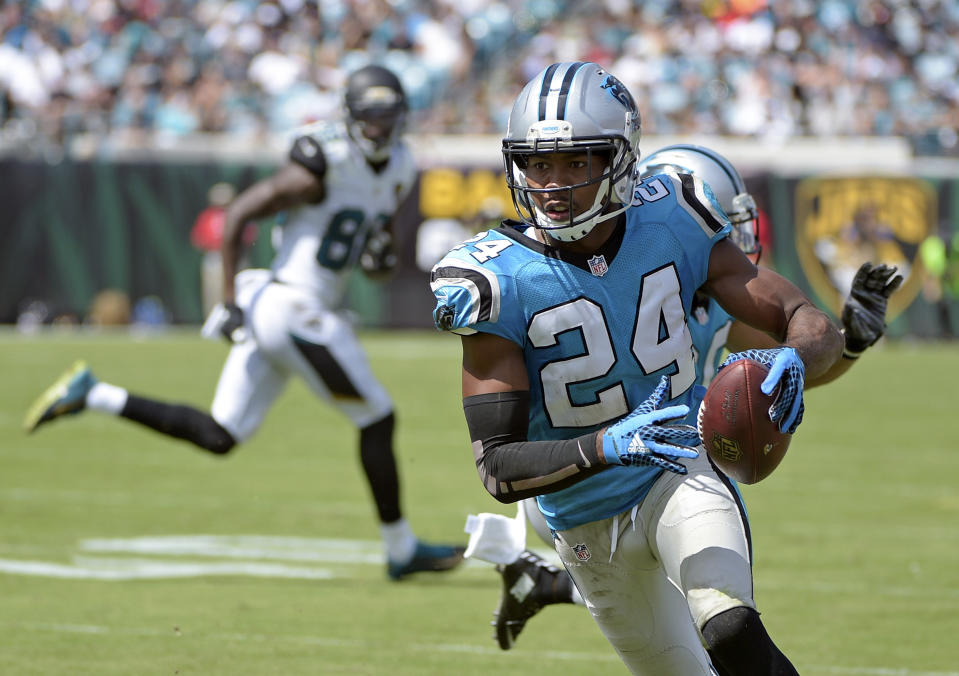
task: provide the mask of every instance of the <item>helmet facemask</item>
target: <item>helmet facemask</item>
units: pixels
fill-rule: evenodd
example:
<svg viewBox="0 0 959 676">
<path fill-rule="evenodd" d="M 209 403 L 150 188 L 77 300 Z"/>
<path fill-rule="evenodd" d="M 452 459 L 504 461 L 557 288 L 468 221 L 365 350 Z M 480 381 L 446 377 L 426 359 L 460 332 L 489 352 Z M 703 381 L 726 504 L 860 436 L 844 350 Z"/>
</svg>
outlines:
<svg viewBox="0 0 959 676">
<path fill-rule="evenodd" d="M 576 241 L 587 235 L 597 225 L 623 212 L 631 199 L 634 176 L 635 154 L 629 141 L 621 135 L 574 136 L 569 122 L 547 120 L 531 125 L 526 141 L 504 140 L 503 149 L 507 187 L 511 190 L 514 207 L 524 223 L 548 232 L 556 240 L 567 242 Z M 555 154 L 583 154 L 587 164 L 585 180 L 568 186 L 535 188 L 530 186 L 527 174 L 529 158 Z M 549 217 L 538 204 L 536 196 L 547 194 L 568 204 L 570 217 L 559 221 Z M 574 196 L 576 190 L 599 184 L 593 203 L 576 214 Z"/>
<path fill-rule="evenodd" d="M 397 110 L 390 107 L 379 109 L 372 107 L 365 110 L 351 110 L 348 122 L 348 130 L 351 137 L 367 159 L 373 162 L 381 162 L 388 159 L 393 146 L 401 135 L 405 120 L 405 110 Z"/>
<path fill-rule="evenodd" d="M 754 199 L 750 193 L 739 193 L 732 198 L 732 207 L 727 214 L 733 227 L 729 238 L 748 256 L 755 255 L 757 263 L 761 252 L 761 248 L 758 237 L 758 210 Z"/>
</svg>

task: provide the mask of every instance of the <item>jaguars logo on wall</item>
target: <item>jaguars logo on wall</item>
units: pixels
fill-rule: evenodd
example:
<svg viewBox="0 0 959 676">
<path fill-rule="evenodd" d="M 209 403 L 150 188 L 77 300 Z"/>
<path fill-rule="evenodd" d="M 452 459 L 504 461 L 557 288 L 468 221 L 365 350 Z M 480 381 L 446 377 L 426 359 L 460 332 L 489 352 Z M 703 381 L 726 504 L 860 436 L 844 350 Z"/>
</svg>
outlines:
<svg viewBox="0 0 959 676">
<path fill-rule="evenodd" d="M 887 317 L 892 318 L 904 310 L 919 293 L 922 283 L 921 264 L 917 257 L 919 244 L 934 231 L 938 210 L 936 190 L 925 180 L 899 177 L 830 177 L 804 179 L 797 184 L 795 230 L 797 253 L 804 272 L 814 291 L 833 313 L 838 315 L 851 286 L 854 275 L 864 261 L 896 265 L 905 279 L 903 285 L 890 299 Z"/>
</svg>

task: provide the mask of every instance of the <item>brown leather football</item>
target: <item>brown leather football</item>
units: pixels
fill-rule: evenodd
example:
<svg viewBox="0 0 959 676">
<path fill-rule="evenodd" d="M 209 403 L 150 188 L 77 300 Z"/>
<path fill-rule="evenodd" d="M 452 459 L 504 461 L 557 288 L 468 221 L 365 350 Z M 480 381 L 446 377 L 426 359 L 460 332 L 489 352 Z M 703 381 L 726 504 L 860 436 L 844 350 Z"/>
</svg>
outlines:
<svg viewBox="0 0 959 676">
<path fill-rule="evenodd" d="M 769 417 L 769 409 L 778 390 L 769 395 L 763 394 L 760 387 L 769 370 L 762 363 L 748 359 L 740 359 L 721 369 L 711 382 L 701 404 L 697 419 L 699 433 L 709 456 L 717 467 L 728 476 L 743 484 L 754 484 L 768 477 L 781 462 L 788 448 L 792 435 L 781 432 Z"/>
</svg>

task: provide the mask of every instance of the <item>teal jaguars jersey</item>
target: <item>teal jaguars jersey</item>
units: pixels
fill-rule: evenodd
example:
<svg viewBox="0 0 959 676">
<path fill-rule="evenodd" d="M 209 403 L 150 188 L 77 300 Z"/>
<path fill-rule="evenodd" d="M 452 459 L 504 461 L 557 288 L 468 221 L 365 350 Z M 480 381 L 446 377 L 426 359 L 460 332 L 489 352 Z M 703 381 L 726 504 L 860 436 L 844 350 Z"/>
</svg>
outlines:
<svg viewBox="0 0 959 676">
<path fill-rule="evenodd" d="M 465 334 L 484 331 L 511 340 L 522 348 L 530 384 L 529 440 L 569 439 L 598 429 L 626 415 L 646 399 L 663 376 L 668 376 L 670 404 L 691 404 L 693 387 L 698 377 L 687 319 L 695 290 L 705 281 L 711 247 L 729 233 L 729 224 L 709 190 L 694 177 L 658 175 L 637 183 L 633 202 L 625 213 L 625 224 L 594 254 L 585 256 L 546 246 L 511 223 L 479 234 L 456 247 L 432 269 L 432 287 L 436 301 L 434 319 L 439 329 Z M 642 500 L 661 469 L 617 466 L 567 488 L 537 497 L 550 528 L 565 529 L 618 514 Z"/>
<path fill-rule="evenodd" d="M 694 389 L 691 402 L 689 419 L 694 425 L 698 408 L 709 384 L 716 373 L 723 358 L 726 344 L 733 319 L 716 301 L 711 298 L 697 294 L 694 299 L 692 310 L 688 322 L 688 326 L 692 340 L 697 373 L 697 382 L 703 387 Z"/>
</svg>

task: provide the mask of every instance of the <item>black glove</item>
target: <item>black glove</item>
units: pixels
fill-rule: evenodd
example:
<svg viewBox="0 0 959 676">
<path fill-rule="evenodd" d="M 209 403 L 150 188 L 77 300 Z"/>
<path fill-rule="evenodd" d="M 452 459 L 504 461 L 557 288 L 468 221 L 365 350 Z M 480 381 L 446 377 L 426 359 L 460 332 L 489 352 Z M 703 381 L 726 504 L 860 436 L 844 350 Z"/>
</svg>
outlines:
<svg viewBox="0 0 959 676">
<path fill-rule="evenodd" d="M 884 264 L 875 266 L 866 261 L 859 269 L 854 278 L 849 296 L 843 308 L 841 318 L 844 329 L 845 339 L 844 355 L 849 358 L 856 358 L 867 348 L 875 344 L 884 333 L 886 327 L 885 320 L 888 298 L 902 284 L 903 276 L 896 274 L 898 268 Z"/>
<path fill-rule="evenodd" d="M 227 314 L 226 318 L 221 323 L 219 329 L 224 338 L 231 343 L 241 342 L 243 338 L 244 316 L 243 310 L 234 303 L 227 302 L 222 305 Z"/>
<path fill-rule="evenodd" d="M 389 272 L 396 266 L 397 258 L 393 248 L 392 236 L 388 231 L 380 230 L 370 236 L 360 257 L 359 263 L 364 272 L 373 273 Z"/>
</svg>

